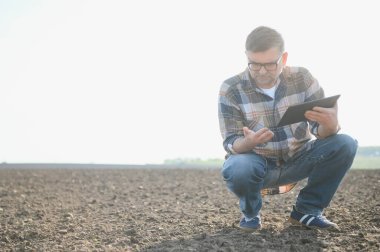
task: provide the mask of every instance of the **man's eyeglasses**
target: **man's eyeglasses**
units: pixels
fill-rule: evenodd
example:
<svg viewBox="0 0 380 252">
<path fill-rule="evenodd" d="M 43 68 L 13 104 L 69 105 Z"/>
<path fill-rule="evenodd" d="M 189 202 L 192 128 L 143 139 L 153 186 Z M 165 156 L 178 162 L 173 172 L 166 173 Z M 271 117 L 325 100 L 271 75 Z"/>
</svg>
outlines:
<svg viewBox="0 0 380 252">
<path fill-rule="evenodd" d="M 260 71 L 263 66 L 266 70 L 267 71 L 273 71 L 277 69 L 278 64 L 280 61 L 282 57 L 281 55 L 278 60 L 274 62 L 266 63 L 257 63 L 252 61 L 248 63 L 248 68 L 253 71 Z"/>
</svg>

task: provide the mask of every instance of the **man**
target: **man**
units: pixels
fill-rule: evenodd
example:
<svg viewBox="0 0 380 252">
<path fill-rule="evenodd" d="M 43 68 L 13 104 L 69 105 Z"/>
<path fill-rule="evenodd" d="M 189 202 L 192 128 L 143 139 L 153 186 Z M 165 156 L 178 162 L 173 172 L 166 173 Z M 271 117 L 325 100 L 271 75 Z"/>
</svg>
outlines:
<svg viewBox="0 0 380 252">
<path fill-rule="evenodd" d="M 338 107 L 328 108 L 316 107 L 305 113 L 306 121 L 281 127 L 275 127 L 289 106 L 317 99 L 324 98 L 324 93 L 317 80 L 304 68 L 286 66 L 288 53 L 284 51 L 284 42 L 281 35 L 276 30 L 266 27 L 258 27 L 249 34 L 246 41 L 246 55 L 248 59 L 248 66 L 245 71 L 225 81 L 221 86 L 219 96 L 219 120 L 221 133 L 224 140 L 223 145 L 228 154 L 222 169 L 222 175 L 228 187 L 239 199 L 240 206 L 243 216 L 240 221 L 240 228 L 246 231 L 252 231 L 261 227 L 260 212 L 262 205 L 262 197 L 261 193 L 272 188 L 281 188 L 276 191 L 281 193 L 291 189 L 297 181 L 308 178 L 307 185 L 300 191 L 289 219 L 291 223 L 313 228 L 326 229 L 337 228 L 336 224 L 322 216 L 323 209 L 328 206 L 340 183 L 353 161 L 357 148 L 357 141 L 347 135 L 337 134 L 340 129 L 337 116 Z"/>
</svg>

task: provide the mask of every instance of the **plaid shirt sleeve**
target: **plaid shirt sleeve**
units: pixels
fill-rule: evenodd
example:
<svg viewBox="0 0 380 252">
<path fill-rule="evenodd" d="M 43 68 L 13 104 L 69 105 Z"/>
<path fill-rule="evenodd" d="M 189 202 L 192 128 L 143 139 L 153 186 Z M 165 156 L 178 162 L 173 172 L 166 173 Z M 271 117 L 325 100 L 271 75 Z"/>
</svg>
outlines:
<svg viewBox="0 0 380 252">
<path fill-rule="evenodd" d="M 224 82 L 220 88 L 218 104 L 218 113 L 220 130 L 223 138 L 223 146 L 227 153 L 231 154 L 235 154 L 232 148 L 232 146 L 235 140 L 243 136 L 243 132 L 242 129 L 244 125 L 244 121 L 240 107 L 238 105 L 236 96 L 230 87 L 230 84 Z"/>
</svg>

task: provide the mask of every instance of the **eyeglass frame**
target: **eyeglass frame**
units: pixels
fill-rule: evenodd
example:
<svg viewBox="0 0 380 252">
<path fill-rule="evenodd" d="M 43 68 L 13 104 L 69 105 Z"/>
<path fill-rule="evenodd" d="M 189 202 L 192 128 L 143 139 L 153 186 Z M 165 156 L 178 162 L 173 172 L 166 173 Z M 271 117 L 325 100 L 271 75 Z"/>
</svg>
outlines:
<svg viewBox="0 0 380 252">
<path fill-rule="evenodd" d="M 277 70 L 278 65 L 283 56 L 282 54 L 275 62 L 263 63 L 258 63 L 250 60 L 250 62 L 248 62 L 248 66 L 249 70 L 256 72 L 259 72 L 262 68 L 263 67 L 264 67 L 266 71 L 273 71 Z M 249 66 L 253 64 L 261 65 L 259 66 L 261 67 L 257 70 L 250 69 L 252 68 Z M 273 69 L 271 69 L 269 70 L 267 69 L 267 65 L 271 65 L 269 64 L 274 64 L 277 66 Z"/>
</svg>

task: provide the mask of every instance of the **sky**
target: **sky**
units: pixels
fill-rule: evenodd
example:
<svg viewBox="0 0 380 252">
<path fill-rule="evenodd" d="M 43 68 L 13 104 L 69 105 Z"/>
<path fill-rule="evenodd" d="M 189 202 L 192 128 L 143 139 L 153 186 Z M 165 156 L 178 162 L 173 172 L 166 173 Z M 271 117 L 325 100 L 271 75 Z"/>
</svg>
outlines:
<svg viewBox="0 0 380 252">
<path fill-rule="evenodd" d="M 0 1 L 0 162 L 17 163 L 82 163 L 139 164 L 162 163 L 165 159 L 184 158 L 223 158 L 224 154 L 217 116 L 217 98 L 220 85 L 224 80 L 244 70 L 247 64 L 244 49 L 246 37 L 257 26 L 263 25 L 273 27 L 283 35 L 288 56 L 288 65 L 306 67 L 319 82 L 327 96 L 341 94 L 339 101 L 339 118 L 343 133 L 349 134 L 358 140 L 361 146 L 380 145 L 380 134 L 375 134 L 380 121 L 378 116 L 379 84 L 378 80 L 380 35 L 378 27 L 380 21 L 376 1 L 241 1 L 204 1 L 144 0 L 138 1 L 30 0 Z"/>
</svg>

